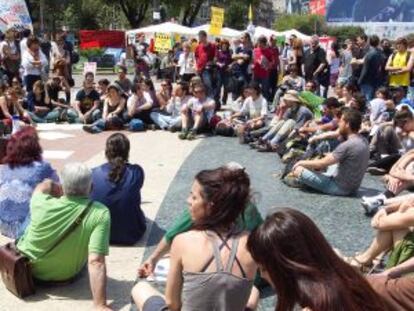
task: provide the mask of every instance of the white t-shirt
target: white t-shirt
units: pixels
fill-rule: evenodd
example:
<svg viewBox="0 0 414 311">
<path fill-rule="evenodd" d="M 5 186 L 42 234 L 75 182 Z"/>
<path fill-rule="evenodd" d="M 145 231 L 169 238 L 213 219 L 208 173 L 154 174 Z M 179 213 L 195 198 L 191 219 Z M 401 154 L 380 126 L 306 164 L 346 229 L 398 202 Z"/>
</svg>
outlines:
<svg viewBox="0 0 414 311">
<path fill-rule="evenodd" d="M 174 117 L 179 116 L 183 107 L 183 106 L 187 105 L 191 97 L 192 96 L 185 96 L 182 98 L 174 96 L 172 96 L 167 105 L 166 110 L 170 115 Z"/>
<path fill-rule="evenodd" d="M 28 49 L 27 42 L 27 38 L 23 38 L 20 42 L 20 52 L 22 56 Z"/>
<path fill-rule="evenodd" d="M 250 96 L 246 98 L 240 111 L 242 115 L 246 116 L 250 119 L 261 117 L 265 117 L 268 113 L 268 105 L 266 99 L 261 95 L 255 100 Z"/>
<path fill-rule="evenodd" d="M 128 99 L 127 103 L 127 107 L 128 111 L 130 111 L 135 107 L 139 107 L 147 103 L 153 104 L 153 101 L 149 93 L 147 92 L 143 92 L 143 98 L 139 98 L 136 94 L 131 95 Z"/>
<path fill-rule="evenodd" d="M 200 101 L 198 98 L 194 97 L 192 97 L 188 102 L 188 106 L 193 112 L 197 110 L 200 107 L 210 103 L 214 103 L 214 100 L 208 97 L 207 97 L 203 100 Z M 212 108 L 207 109 L 209 110 L 204 109 L 204 113 L 208 120 L 209 122 L 212 117 L 213 117 L 215 111 L 215 106 L 211 105 L 214 107 Z"/>
<path fill-rule="evenodd" d="M 43 72 L 48 63 L 47 59 L 43 52 L 39 51 L 39 56 L 41 64 L 41 67 L 33 66 L 32 62 L 34 61 L 34 57 L 28 50 L 22 54 L 22 62 L 21 66 L 23 67 L 24 71 L 24 76 L 31 75 L 35 75 L 40 76 Z"/>
<path fill-rule="evenodd" d="M 178 61 L 178 65 L 180 68 L 179 73 L 180 75 L 189 74 L 195 74 L 195 69 L 194 67 L 195 63 L 194 54 L 190 52 L 187 56 L 187 58 L 184 52 L 182 52 L 179 57 Z"/>
</svg>

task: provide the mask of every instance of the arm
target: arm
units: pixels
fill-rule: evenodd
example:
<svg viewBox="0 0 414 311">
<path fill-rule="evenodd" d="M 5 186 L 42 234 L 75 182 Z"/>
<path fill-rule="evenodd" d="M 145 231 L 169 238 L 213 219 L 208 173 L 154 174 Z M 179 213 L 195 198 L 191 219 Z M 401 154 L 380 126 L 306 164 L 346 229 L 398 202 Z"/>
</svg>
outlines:
<svg viewBox="0 0 414 311">
<path fill-rule="evenodd" d="M 113 113 L 114 115 L 118 115 L 119 114 L 124 110 L 125 106 L 125 100 L 126 99 L 122 98 L 120 103 L 116 109 Z"/>
<path fill-rule="evenodd" d="M 414 258 L 411 258 L 406 261 L 390 269 L 385 271 L 384 273 L 391 279 L 400 277 L 406 274 L 414 272 Z"/>
<path fill-rule="evenodd" d="M 105 121 L 107 119 L 108 115 L 108 103 L 106 99 L 103 104 L 103 112 L 102 117 Z"/>
<path fill-rule="evenodd" d="M 397 67 L 393 67 L 392 65 L 392 61 L 394 56 L 392 53 L 388 59 L 385 69 L 387 71 L 391 73 L 393 73 L 399 70 L 401 70 L 401 68 Z"/>
<path fill-rule="evenodd" d="M 314 136 L 309 139 L 309 143 L 313 143 L 319 141 L 329 139 L 339 138 L 340 136 L 339 131 L 337 130 L 335 131 L 331 131 L 317 135 Z"/>
<path fill-rule="evenodd" d="M 414 224 L 414 209 L 410 208 L 406 212 L 400 213 L 402 212 L 395 212 L 388 215 L 384 213 L 382 217 L 378 217 L 372 221 L 372 226 L 376 229 L 383 231 L 387 231 L 396 230 L 406 229 Z"/>
<path fill-rule="evenodd" d="M 157 245 L 156 249 L 154 251 L 147 260 L 145 260 L 139 268 L 138 270 L 138 274 L 141 278 L 150 276 L 154 271 L 156 265 L 161 258 L 168 253 L 170 249 L 170 245 L 167 241 L 165 235 Z"/>
<path fill-rule="evenodd" d="M 1 109 L 3 113 L 6 118 L 12 118 L 12 117 L 9 112 L 7 108 L 7 104 L 6 99 L 3 95 L 1 98 L 0 96 L 0 109 Z"/>
<path fill-rule="evenodd" d="M 338 162 L 335 158 L 332 153 L 331 154 L 327 154 L 324 158 L 320 159 L 310 160 L 306 160 L 297 162 L 294 167 L 293 170 L 297 167 L 301 166 L 302 167 L 313 170 L 320 170 L 325 168 L 333 164 L 338 163 Z"/>
<path fill-rule="evenodd" d="M 212 100 L 207 103 L 203 104 L 203 109 L 206 111 L 214 110 L 215 108 L 215 102 L 216 101 Z"/>
<path fill-rule="evenodd" d="M 181 238 L 177 238 L 173 243 L 171 249 L 170 268 L 168 274 L 165 295 L 166 300 L 166 304 L 171 311 L 179 311 L 181 308 L 181 294 L 183 281 L 182 276 L 183 267 L 182 262 L 182 256 L 183 250 Z"/>
<path fill-rule="evenodd" d="M 88 261 L 88 268 L 90 281 L 90 285 L 93 298 L 94 307 L 97 308 L 110 310 L 106 304 L 106 271 L 105 256 L 92 253 L 93 254 L 89 254 Z"/>
</svg>

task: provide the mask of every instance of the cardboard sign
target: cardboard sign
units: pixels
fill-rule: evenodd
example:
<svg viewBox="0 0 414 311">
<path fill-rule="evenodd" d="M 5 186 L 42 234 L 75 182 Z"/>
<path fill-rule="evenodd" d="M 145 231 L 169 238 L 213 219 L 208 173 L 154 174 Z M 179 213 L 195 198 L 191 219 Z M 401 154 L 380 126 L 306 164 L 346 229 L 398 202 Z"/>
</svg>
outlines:
<svg viewBox="0 0 414 311">
<path fill-rule="evenodd" d="M 155 41 L 154 45 L 155 51 L 159 52 L 160 53 L 166 53 L 170 50 L 172 49 L 172 38 L 170 34 L 160 33 L 156 33 L 155 36 Z"/>
<path fill-rule="evenodd" d="M 96 75 L 97 67 L 97 63 L 95 62 L 85 62 L 84 65 L 83 75 L 84 75 L 88 72 L 92 72 L 94 75 L 95 77 Z"/>
<path fill-rule="evenodd" d="M 211 9 L 211 19 L 209 31 L 209 34 L 217 36 L 221 34 L 221 30 L 223 26 L 224 18 L 224 10 L 225 9 L 212 6 Z"/>
</svg>

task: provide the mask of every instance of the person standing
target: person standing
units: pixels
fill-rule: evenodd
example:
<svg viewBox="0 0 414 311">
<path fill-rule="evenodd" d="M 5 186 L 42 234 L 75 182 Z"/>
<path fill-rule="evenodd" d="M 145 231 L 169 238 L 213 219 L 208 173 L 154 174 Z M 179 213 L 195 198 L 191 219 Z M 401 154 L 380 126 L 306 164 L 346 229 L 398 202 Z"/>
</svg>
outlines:
<svg viewBox="0 0 414 311">
<path fill-rule="evenodd" d="M 18 44 L 15 39 L 15 30 L 11 28 L 5 32 L 5 40 L 0 43 L 0 54 L 2 62 L 2 67 L 7 77 L 10 84 L 14 77 L 19 78 L 19 70 L 21 58 L 20 48 Z"/>
<path fill-rule="evenodd" d="M 390 87 L 403 87 L 406 94 L 410 83 L 410 74 L 412 67 L 412 63 L 409 67 L 409 62 L 411 54 L 408 50 L 408 43 L 407 39 L 403 38 L 399 38 L 396 42 L 396 51 L 389 58 L 385 69 L 389 74 L 389 83 Z"/>
<path fill-rule="evenodd" d="M 382 65 L 384 57 L 382 51 L 378 48 L 380 41 L 379 36 L 374 35 L 369 38 L 369 43 L 371 48 L 365 57 L 360 77 L 359 76 L 358 84 L 360 87 L 362 92 L 365 96 L 368 101 L 372 100 L 377 89 L 380 85 L 381 81 L 379 78 L 382 74 Z"/>
<path fill-rule="evenodd" d="M 320 47 L 319 42 L 319 37 L 315 35 L 311 37 L 311 47 L 305 53 L 304 57 L 304 61 L 305 81 L 316 81 L 320 85 L 325 86 L 326 90 L 329 85 L 329 73 L 328 66 L 326 58 L 326 52 Z M 327 93 L 327 90 L 324 92 Z"/>
<path fill-rule="evenodd" d="M 27 42 L 28 49 L 22 55 L 22 66 L 24 70 L 23 77 L 27 92 L 31 92 L 33 88 L 33 85 L 36 81 L 41 80 L 41 76 L 47 66 L 48 62 L 46 57 L 40 49 L 40 41 L 34 37 L 30 37 Z"/>
<path fill-rule="evenodd" d="M 351 39 L 347 39 L 346 41 L 345 39 L 345 47 L 343 51 L 341 52 L 340 61 L 339 75 L 337 83 L 342 86 L 343 85 L 347 84 L 351 79 L 352 75 L 352 66 L 351 64 L 353 56 L 352 55 L 353 47 L 354 43 Z"/>
<path fill-rule="evenodd" d="M 206 88 L 207 96 L 214 98 L 215 92 L 214 83 L 212 75 L 212 69 L 213 64 L 216 54 L 216 46 L 212 43 L 208 42 L 207 33 L 203 30 L 198 33 L 199 41 L 195 51 L 196 66 L 196 70 L 199 75 L 202 79 L 203 83 Z"/>
<path fill-rule="evenodd" d="M 194 54 L 191 50 L 191 46 L 190 42 L 186 42 L 184 43 L 183 44 L 183 51 L 179 56 L 177 65 L 179 68 L 179 75 L 181 80 L 187 82 L 189 82 L 196 72 L 195 71 L 195 61 Z"/>
<path fill-rule="evenodd" d="M 273 55 L 267 45 L 267 40 L 265 36 L 260 36 L 257 41 L 258 45 L 253 51 L 253 77 L 254 81 L 258 83 L 261 86 L 262 92 L 267 101 L 271 102 L 269 80 L 272 63 Z"/>
</svg>

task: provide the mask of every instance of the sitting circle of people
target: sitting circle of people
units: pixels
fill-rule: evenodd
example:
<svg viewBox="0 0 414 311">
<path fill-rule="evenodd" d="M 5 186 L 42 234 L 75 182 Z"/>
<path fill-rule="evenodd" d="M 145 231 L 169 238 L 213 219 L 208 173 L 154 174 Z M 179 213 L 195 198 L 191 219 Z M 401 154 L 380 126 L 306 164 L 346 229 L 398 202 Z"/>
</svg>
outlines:
<svg viewBox="0 0 414 311">
<path fill-rule="evenodd" d="M 188 206 L 164 235 L 152 253 L 143 261 L 138 270 L 139 280 L 132 289 L 131 296 L 139 310 L 257 310 L 262 289 L 269 286 L 278 294 L 275 310 L 293 310 L 298 307 L 308 311 L 352 310 L 413 310 L 414 301 L 414 256 L 414 195 L 410 193 L 414 184 L 414 43 L 402 38 L 396 40 L 394 52 L 388 41 L 362 35 L 355 40 L 345 40 L 342 50 L 337 42 L 325 51 L 316 35 L 307 43 L 293 35 L 280 47 L 275 37 L 260 36 L 254 43 L 248 32 L 232 42 L 225 40 L 209 41 L 206 32 L 200 30 L 198 40 L 177 43 L 162 62 L 158 74 L 160 85 L 153 82 L 148 64 L 143 60 L 149 48 L 142 34 L 134 51 L 134 78 L 129 80 L 126 64 L 118 65 L 116 81 L 102 79 L 95 83 L 95 73 L 86 72 L 80 89 L 72 99 L 74 84 L 71 67 L 73 52 L 63 33 L 57 35 L 48 52 L 44 51 L 45 43 L 25 31 L 25 49 L 15 47 L 16 30 L 8 30 L 0 44 L 1 67 L 0 100 L 0 130 L 8 139 L 0 171 L 0 234 L 15 240 L 17 250 L 30 260 L 35 284 L 65 284 L 77 279 L 86 266 L 88 270 L 94 307 L 100 310 L 111 310 L 106 298 L 106 257 L 109 253 L 109 245 L 130 246 L 142 240 L 147 228 L 147 220 L 141 206 L 141 192 L 145 178 L 144 168 L 130 161 L 130 142 L 123 130 L 135 132 L 159 129 L 175 133 L 180 140 L 194 140 L 202 133 L 236 138 L 251 151 L 274 153 L 285 166 L 279 177 L 286 186 L 335 196 L 361 197 L 361 209 L 369 218 L 376 235 L 366 250 L 347 257 L 332 248 L 312 220 L 300 211 L 288 208 L 271 211 L 264 220 L 253 199 L 249 174 L 240 164 L 232 162 L 214 169 L 200 171 L 195 176 L 187 202 Z M 80 123 L 86 133 L 96 134 L 106 131 L 117 131 L 107 138 L 105 150 L 106 163 L 92 169 L 81 163 L 67 163 L 59 174 L 43 158 L 36 123 Z M 366 173 L 383 176 L 384 191 L 374 196 L 363 195 L 361 185 Z M 167 254 L 169 261 L 165 293 L 143 279 L 152 277 Z M 59 242 L 59 238 L 71 227 L 73 232 Z"/>
</svg>

